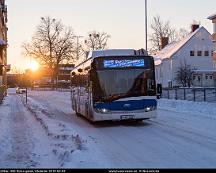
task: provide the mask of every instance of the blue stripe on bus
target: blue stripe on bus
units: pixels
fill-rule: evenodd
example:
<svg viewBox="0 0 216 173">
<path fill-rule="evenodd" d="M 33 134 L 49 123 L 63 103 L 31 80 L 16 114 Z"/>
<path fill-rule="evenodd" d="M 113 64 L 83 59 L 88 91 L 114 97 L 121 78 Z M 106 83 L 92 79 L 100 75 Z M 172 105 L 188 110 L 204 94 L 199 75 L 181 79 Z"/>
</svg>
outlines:
<svg viewBox="0 0 216 173">
<path fill-rule="evenodd" d="M 145 99 L 141 100 L 135 100 L 121 101 L 117 101 L 109 103 L 95 103 L 94 108 L 97 109 L 106 109 L 112 111 L 132 111 L 146 109 L 144 108 L 155 106 L 156 108 L 157 104 L 157 101 L 154 99 Z"/>
</svg>

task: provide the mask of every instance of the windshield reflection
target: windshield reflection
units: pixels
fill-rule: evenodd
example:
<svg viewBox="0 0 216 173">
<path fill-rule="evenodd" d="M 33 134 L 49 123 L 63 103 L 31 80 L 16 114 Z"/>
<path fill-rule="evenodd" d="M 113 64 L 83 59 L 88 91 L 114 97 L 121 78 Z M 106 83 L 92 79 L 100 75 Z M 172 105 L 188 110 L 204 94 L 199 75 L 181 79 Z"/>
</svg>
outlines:
<svg viewBox="0 0 216 173">
<path fill-rule="evenodd" d="M 153 96 L 156 94 L 154 74 L 153 70 L 147 69 L 125 69 L 123 70 L 103 70 L 95 72 L 94 78 L 95 82 L 92 82 L 96 85 L 94 86 L 93 87 L 93 98 L 95 102 L 97 101 L 104 102 L 108 102 L 120 99 L 121 98 L 129 97 L 146 96 Z"/>
</svg>

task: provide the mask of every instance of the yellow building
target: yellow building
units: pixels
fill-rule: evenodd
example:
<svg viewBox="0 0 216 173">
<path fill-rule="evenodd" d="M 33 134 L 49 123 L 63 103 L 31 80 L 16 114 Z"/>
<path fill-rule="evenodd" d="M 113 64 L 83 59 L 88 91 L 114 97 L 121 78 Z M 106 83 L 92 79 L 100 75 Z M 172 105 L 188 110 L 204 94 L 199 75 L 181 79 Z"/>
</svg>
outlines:
<svg viewBox="0 0 216 173">
<path fill-rule="evenodd" d="M 0 103 L 2 99 L 6 92 L 6 87 L 7 83 L 6 76 L 7 71 L 9 70 L 7 64 L 7 29 L 8 31 L 7 24 L 7 7 L 5 3 L 5 0 L 0 0 Z"/>
</svg>

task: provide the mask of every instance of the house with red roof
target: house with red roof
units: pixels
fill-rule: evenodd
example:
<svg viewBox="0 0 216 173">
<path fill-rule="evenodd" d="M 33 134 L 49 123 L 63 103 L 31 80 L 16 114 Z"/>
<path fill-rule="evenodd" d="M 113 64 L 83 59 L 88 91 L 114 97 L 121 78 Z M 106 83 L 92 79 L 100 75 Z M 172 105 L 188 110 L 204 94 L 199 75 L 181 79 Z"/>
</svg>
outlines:
<svg viewBox="0 0 216 173">
<path fill-rule="evenodd" d="M 198 25 L 192 25 L 190 33 L 185 37 L 182 40 L 168 44 L 168 38 L 162 40 L 162 50 L 157 53 L 154 57 L 155 61 L 156 79 L 158 84 L 159 82 L 164 87 L 168 87 L 181 86 L 176 80 L 176 73 L 181 66 L 185 64 L 189 65 L 194 71 L 192 82 L 194 87 L 212 87 L 216 85 L 216 78 L 214 78 L 214 73 L 216 73 L 216 69 L 214 68 L 213 53 L 213 47 L 212 36 L 205 28 Z M 164 41 L 165 40 L 165 44 Z"/>
</svg>

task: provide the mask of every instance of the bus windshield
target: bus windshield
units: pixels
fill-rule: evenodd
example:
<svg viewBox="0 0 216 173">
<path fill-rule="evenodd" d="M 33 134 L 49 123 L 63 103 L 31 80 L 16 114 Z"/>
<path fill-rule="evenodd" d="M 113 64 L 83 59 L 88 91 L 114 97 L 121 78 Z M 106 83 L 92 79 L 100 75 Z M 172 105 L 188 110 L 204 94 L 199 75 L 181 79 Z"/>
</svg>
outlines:
<svg viewBox="0 0 216 173">
<path fill-rule="evenodd" d="M 104 102 L 108 102 L 120 99 L 121 98 L 131 97 L 146 96 L 155 96 L 156 94 L 156 88 L 155 83 L 154 70 L 152 69 L 144 69 L 140 68 L 136 69 L 137 68 L 130 69 L 125 68 L 125 69 L 100 70 L 95 71 L 94 79 L 93 94 L 93 100 L 97 102 L 99 101 Z"/>
</svg>

